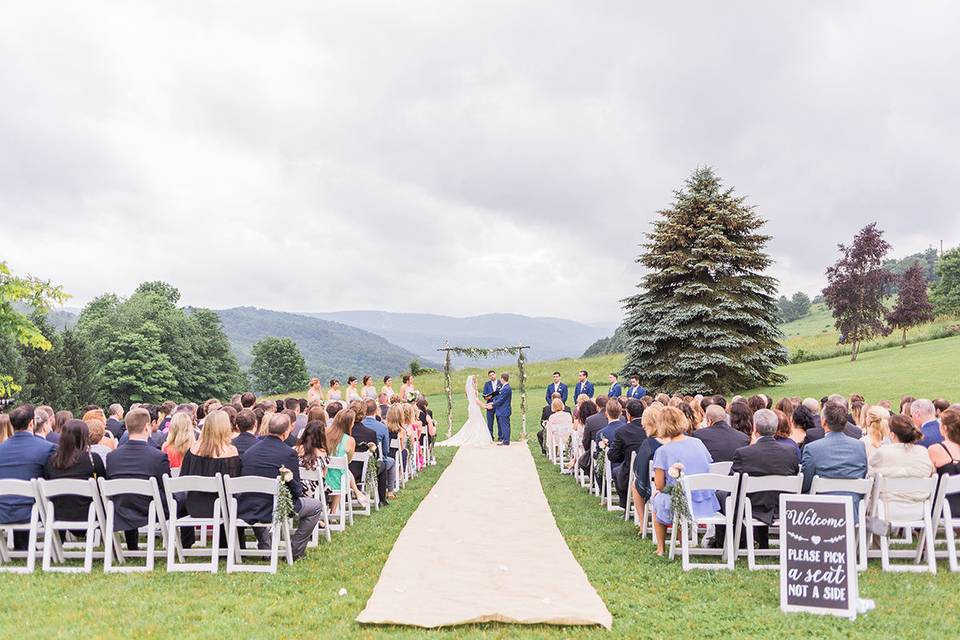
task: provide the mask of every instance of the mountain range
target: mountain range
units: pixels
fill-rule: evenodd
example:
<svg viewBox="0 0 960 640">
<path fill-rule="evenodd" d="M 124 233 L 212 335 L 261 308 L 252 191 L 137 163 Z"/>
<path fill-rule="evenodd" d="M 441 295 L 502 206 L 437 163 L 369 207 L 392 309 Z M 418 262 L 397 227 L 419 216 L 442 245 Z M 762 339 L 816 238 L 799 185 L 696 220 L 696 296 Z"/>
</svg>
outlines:
<svg viewBox="0 0 960 640">
<path fill-rule="evenodd" d="M 439 359 L 438 349 L 446 342 L 453 346 L 472 346 L 489 347 L 515 345 L 521 342 L 531 346 L 527 357 L 532 360 L 548 360 L 579 356 L 583 351 L 597 340 L 609 335 L 615 325 L 589 325 L 569 320 L 549 317 L 535 317 L 506 313 L 487 314 L 468 317 L 456 317 L 432 314 L 398 313 L 379 311 L 340 311 L 335 312 L 303 314 L 359 328 L 384 337 L 391 342 L 418 355 L 422 359 Z M 459 366 L 472 362 L 465 358 L 453 358 L 453 365 Z M 513 361 L 513 356 L 489 360 L 498 364 Z"/>
<path fill-rule="evenodd" d="M 507 346 L 522 342 L 531 346 L 527 356 L 532 360 L 547 360 L 578 356 L 595 341 L 609 334 L 612 327 L 602 324 L 590 325 L 557 318 L 524 316 L 517 314 L 488 314 L 462 318 L 432 314 L 416 314 L 375 311 L 350 311 L 323 313 L 288 313 L 250 307 L 237 307 L 217 311 L 228 339 L 241 367 L 248 368 L 251 362 L 251 349 L 256 342 L 266 336 L 291 337 L 303 353 L 309 373 L 324 379 L 369 373 L 376 376 L 407 371 L 411 361 L 418 360 L 422 367 L 438 368 L 443 357 L 436 351 L 445 341 L 452 346 Z M 65 307 L 50 312 L 47 319 L 58 329 L 74 326 L 80 309 Z M 487 360 L 491 365 L 513 362 L 515 358 L 509 356 Z M 454 367 L 476 363 L 466 358 L 453 358 Z"/>
</svg>

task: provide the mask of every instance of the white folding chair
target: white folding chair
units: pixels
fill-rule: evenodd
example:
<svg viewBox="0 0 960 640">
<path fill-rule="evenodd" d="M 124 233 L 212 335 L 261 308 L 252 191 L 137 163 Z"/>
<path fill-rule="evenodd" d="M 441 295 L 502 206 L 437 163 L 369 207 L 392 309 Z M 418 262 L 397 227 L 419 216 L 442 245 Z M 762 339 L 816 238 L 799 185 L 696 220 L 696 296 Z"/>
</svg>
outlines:
<svg viewBox="0 0 960 640">
<path fill-rule="evenodd" d="M 354 453 L 351 463 L 359 462 L 363 465 L 360 474 L 360 479 L 357 483 L 357 489 L 368 498 L 366 505 L 361 507 L 353 507 L 354 498 L 352 491 L 349 494 L 352 512 L 357 515 L 363 515 L 367 516 L 371 515 L 371 509 L 373 504 L 377 504 L 377 510 L 379 510 L 378 500 L 377 496 L 370 497 L 367 491 L 366 482 L 366 477 L 372 454 L 366 451 Z"/>
<path fill-rule="evenodd" d="M 595 466 L 597 446 L 596 441 L 591 441 L 590 449 L 589 468 L 589 476 L 588 478 L 590 495 L 599 495 L 600 490 L 595 479 Z"/>
<path fill-rule="evenodd" d="M 342 470 L 341 485 L 339 489 L 333 491 L 333 495 L 340 497 L 337 509 L 330 512 L 328 530 L 335 532 L 345 531 L 347 524 L 353 524 L 350 496 L 350 473 L 346 456 L 330 458 L 327 466 L 328 470 Z"/>
<path fill-rule="evenodd" d="M 103 534 L 105 529 L 96 480 L 91 478 L 86 480 L 72 479 L 37 480 L 38 490 L 43 502 L 45 514 L 44 543 L 42 567 L 45 572 L 80 573 L 91 573 L 94 556 L 94 550 L 98 543 L 99 538 L 108 539 Z M 84 561 L 82 567 L 52 566 L 54 547 L 59 544 L 58 531 L 71 531 L 82 529 L 85 533 L 82 556 Z M 90 498 L 87 519 L 83 521 L 56 520 L 54 498 L 67 496 L 86 498 Z M 79 556 L 63 550 L 62 560 Z"/>
<path fill-rule="evenodd" d="M 618 511 L 622 510 L 618 502 L 614 503 L 613 497 L 617 492 L 612 477 L 612 463 L 609 458 L 609 448 L 604 454 L 606 458 L 604 466 L 603 483 L 603 499 L 605 499 L 606 507 L 606 511 Z"/>
<path fill-rule="evenodd" d="M 221 546 L 220 535 L 220 527 L 226 525 L 225 502 L 221 475 L 217 473 L 214 477 L 200 476 L 182 476 L 172 478 L 164 474 L 163 482 L 169 513 L 168 518 L 167 571 L 206 571 L 217 573 Z M 198 527 L 212 527 L 212 541 L 210 549 L 183 549 L 182 556 L 206 556 L 209 550 L 210 563 L 187 562 L 185 557 L 178 563 L 175 558 L 178 545 L 174 543 L 179 537 L 179 528 L 184 527 Z M 173 494 L 195 492 L 216 494 L 211 517 L 177 516 L 177 502 Z"/>
<path fill-rule="evenodd" d="M 631 452 L 629 463 L 629 475 L 627 487 L 626 504 L 624 511 L 624 520 L 629 521 L 632 517 L 635 523 L 639 524 L 639 518 L 633 498 L 633 489 L 636 478 L 634 469 L 634 465 L 636 458 L 636 451 Z"/>
<path fill-rule="evenodd" d="M 279 490 L 277 478 L 254 476 L 231 477 L 223 475 L 224 493 L 228 513 L 227 540 L 227 572 L 249 572 L 276 573 L 281 541 L 284 545 L 286 560 L 289 565 L 293 564 L 290 527 L 290 520 L 285 518 L 282 522 L 276 522 L 271 518 L 276 509 Z M 252 523 L 240 518 L 238 511 L 238 497 L 248 493 L 261 494 L 271 496 L 272 502 L 270 523 Z M 239 537 L 238 530 L 241 527 L 269 529 L 271 537 L 270 550 L 246 549 Z M 251 564 L 243 564 L 243 556 L 252 557 L 269 557 L 269 565 Z"/>
<path fill-rule="evenodd" d="M 779 548 L 761 549 L 754 549 L 755 534 L 754 528 L 768 526 L 768 535 L 772 536 L 780 527 L 780 518 L 775 518 L 769 526 L 765 522 L 754 517 L 753 513 L 752 494 L 775 491 L 779 493 L 798 494 L 802 492 L 803 475 L 773 475 L 752 477 L 748 474 L 741 474 L 739 505 L 736 519 L 735 530 L 726 530 L 726 538 L 733 538 L 734 555 L 738 556 L 742 553 L 739 549 L 739 542 L 742 530 L 746 528 L 746 552 L 749 570 L 770 569 L 780 569 L 779 558 L 780 552 Z M 777 563 L 757 563 L 757 556 L 777 556 Z"/>
<path fill-rule="evenodd" d="M 866 517 L 868 513 L 873 513 L 876 493 L 874 489 L 875 481 L 873 477 L 861 479 L 838 479 L 815 476 L 812 482 L 810 490 L 811 495 L 834 493 L 853 493 L 861 496 L 858 506 L 854 513 L 855 521 L 855 528 L 858 544 L 858 571 L 865 571 L 867 567 L 867 544 L 869 536 L 866 527 Z"/>
<path fill-rule="evenodd" d="M 589 483 L 585 474 L 579 465 L 579 461 L 584 453 L 580 434 L 574 433 L 571 438 L 571 448 L 572 446 L 571 456 L 574 462 L 573 469 L 573 476 L 578 485 L 582 488 L 589 488 Z"/>
<path fill-rule="evenodd" d="M 935 552 L 936 557 L 947 557 L 951 572 L 960 571 L 955 534 L 955 529 L 960 527 L 960 514 L 953 514 L 949 501 L 950 496 L 960 494 L 960 475 L 947 475 L 940 476 L 932 514 L 934 534 L 934 550 L 939 541 L 937 536 L 941 527 L 943 527 L 945 548 L 943 552 Z M 920 549 L 928 549 L 921 539 Z"/>
<path fill-rule="evenodd" d="M 652 541 L 656 544 L 656 531 L 653 522 L 653 517 L 652 502 L 654 497 L 658 492 L 655 483 L 655 473 L 652 460 L 650 460 L 648 466 L 648 474 L 649 484 L 651 491 L 649 498 L 645 501 L 641 516 L 641 537 L 645 539 L 648 529 L 652 537 Z"/>
<path fill-rule="evenodd" d="M 99 489 L 104 501 L 105 513 L 105 538 L 111 542 L 105 545 L 104 573 L 128 573 L 153 571 L 155 561 L 155 545 L 157 529 L 162 530 L 163 509 L 159 497 L 159 491 L 155 478 L 145 479 L 110 479 L 98 478 Z M 116 538 L 117 534 L 114 530 L 115 508 L 114 498 L 119 495 L 136 495 L 150 498 L 146 529 L 147 536 L 146 547 L 142 553 L 145 560 L 145 566 L 126 566 L 126 556 L 140 555 L 129 550 L 124 552 Z M 117 562 L 125 566 L 117 567 L 113 565 L 115 555 Z"/>
<path fill-rule="evenodd" d="M 725 563 L 694 563 L 690 561 L 691 549 L 691 523 L 694 528 L 703 525 L 726 525 L 728 533 L 734 526 L 734 506 L 740 479 L 739 474 L 725 475 L 708 473 L 687 475 L 683 477 L 684 488 L 689 506 L 693 507 L 692 492 L 699 490 L 724 491 L 728 493 L 725 500 L 724 513 L 718 511 L 706 516 L 693 516 L 693 522 L 682 521 L 680 525 L 680 542 L 682 565 L 684 572 L 694 568 L 714 570 L 721 569 L 734 570 L 736 544 L 731 536 L 727 535 L 723 549 L 702 548 L 697 551 L 697 555 L 720 555 Z M 672 560 L 675 555 L 677 528 L 675 519 L 671 532 L 669 556 Z"/>
<path fill-rule="evenodd" d="M 713 474 L 724 475 L 729 475 L 730 471 L 732 467 L 732 461 L 726 461 L 722 462 L 714 462 L 709 465 L 709 472 Z"/>
<path fill-rule="evenodd" d="M 877 495 L 876 508 L 877 517 L 888 522 L 891 528 L 905 528 L 909 530 L 917 529 L 922 533 L 917 544 L 925 546 L 914 550 L 890 550 L 890 537 L 884 533 L 880 537 L 881 563 L 883 571 L 900 572 L 925 572 L 936 573 L 936 559 L 934 549 L 934 532 L 931 514 L 937 490 L 937 477 L 923 478 L 887 478 L 877 475 L 876 491 Z M 893 518 L 883 497 L 889 493 L 924 493 L 927 497 L 916 506 L 914 517 L 901 518 Z M 913 558 L 914 564 L 893 563 L 890 558 Z M 920 560 L 925 553 L 927 560 L 926 565 L 920 564 Z"/>
<path fill-rule="evenodd" d="M 321 505 L 321 522 L 324 527 L 318 526 L 314 528 L 308 547 L 317 547 L 319 544 L 319 538 L 321 530 L 327 541 L 331 540 L 329 513 L 326 501 L 325 487 L 325 483 L 323 475 L 318 468 L 311 470 L 300 467 L 299 471 L 301 479 L 307 481 L 311 481 L 315 483 L 315 490 L 308 496 L 319 501 Z"/>
<path fill-rule="evenodd" d="M 562 473 L 566 473 L 565 469 L 567 461 L 566 453 L 567 451 L 567 443 L 570 439 L 571 433 L 571 429 L 568 425 L 558 428 L 554 434 L 555 462 Z"/>
<path fill-rule="evenodd" d="M 0 572 L 19 573 L 32 573 L 35 569 L 38 537 L 40 532 L 41 502 L 37 493 L 36 481 L 26 480 L 2 479 L 0 483 L 0 496 L 7 497 L 19 497 L 28 499 L 32 501 L 29 521 L 25 523 L 0 523 L 0 568 Z M 28 531 L 28 543 L 27 550 L 18 552 L 8 548 L 7 543 L 8 536 L 11 540 L 13 531 Z M 26 566 L 9 566 L 13 558 L 25 557 Z"/>
<path fill-rule="evenodd" d="M 391 439 L 389 444 L 390 450 L 394 452 L 393 456 L 394 462 L 393 477 L 394 475 L 394 486 L 396 490 L 403 488 L 405 481 L 405 475 L 402 466 L 402 452 L 400 447 L 400 443 L 398 438 Z"/>
</svg>

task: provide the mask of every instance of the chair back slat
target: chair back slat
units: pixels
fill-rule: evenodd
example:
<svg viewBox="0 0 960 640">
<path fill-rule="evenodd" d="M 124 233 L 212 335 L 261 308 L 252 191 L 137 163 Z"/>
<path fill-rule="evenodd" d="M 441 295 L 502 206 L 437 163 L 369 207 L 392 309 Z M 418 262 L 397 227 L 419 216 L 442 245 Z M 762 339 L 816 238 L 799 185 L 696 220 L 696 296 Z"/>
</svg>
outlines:
<svg viewBox="0 0 960 640">
<path fill-rule="evenodd" d="M 226 474 L 223 479 L 225 489 L 228 495 L 233 495 L 247 493 L 256 493 L 272 495 L 277 495 L 279 486 L 276 478 L 272 478 L 259 476 L 248 476 L 232 477 Z"/>
<path fill-rule="evenodd" d="M 684 476 L 684 482 L 685 486 L 689 491 L 702 490 L 718 490 L 733 493 L 737 490 L 740 477 L 739 473 L 732 475 L 725 475 L 710 473 L 704 473 L 702 474 L 693 474 Z"/>
<path fill-rule="evenodd" d="M 170 493 L 187 492 L 194 491 L 204 493 L 219 493 L 221 489 L 221 480 L 219 474 L 214 477 L 190 475 L 165 478 L 165 486 Z"/>
<path fill-rule="evenodd" d="M 39 480 L 43 495 L 47 498 L 63 496 L 74 496 L 91 498 L 95 497 L 97 493 L 95 481 L 92 479 L 67 479 Z"/>
<path fill-rule="evenodd" d="M 333 456 L 335 457 L 330 457 L 327 466 L 328 469 L 333 469 L 346 470 L 348 467 L 347 457 L 343 456 Z"/>
<path fill-rule="evenodd" d="M 749 494 L 764 491 L 777 491 L 789 493 L 800 493 L 802 488 L 803 477 L 798 475 L 783 475 L 751 476 L 744 474 L 743 479 L 743 494 Z"/>
<path fill-rule="evenodd" d="M 860 494 L 864 496 L 869 495 L 873 484 L 873 478 L 851 479 L 826 478 L 819 476 L 815 476 L 812 482 L 810 493 L 814 494 L 832 492 L 844 492 Z"/>
<path fill-rule="evenodd" d="M 4 479 L 0 481 L 0 496 L 14 496 L 32 498 L 36 498 L 36 492 L 33 483 L 28 480 Z"/>
<path fill-rule="evenodd" d="M 922 492 L 929 493 L 931 497 L 935 494 L 938 477 L 934 476 L 927 478 L 895 478 L 881 477 L 878 484 L 878 490 L 881 492 L 914 492 L 918 493 Z"/>
<path fill-rule="evenodd" d="M 109 479 L 99 478 L 99 487 L 102 495 L 107 498 L 119 495 L 137 495 L 154 497 L 154 493 L 155 479 L 140 479 L 128 478 L 107 480 Z"/>
</svg>

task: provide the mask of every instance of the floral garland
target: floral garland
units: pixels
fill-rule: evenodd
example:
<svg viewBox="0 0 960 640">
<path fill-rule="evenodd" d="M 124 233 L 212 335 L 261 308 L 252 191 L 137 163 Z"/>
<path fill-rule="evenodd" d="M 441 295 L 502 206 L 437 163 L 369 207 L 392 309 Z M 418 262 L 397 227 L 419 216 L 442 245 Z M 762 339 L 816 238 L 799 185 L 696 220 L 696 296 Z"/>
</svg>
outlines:
<svg viewBox="0 0 960 640">
<path fill-rule="evenodd" d="M 293 479 L 293 472 L 284 466 L 281 466 L 278 471 L 277 481 L 278 483 L 278 493 L 273 516 L 273 524 L 279 524 L 284 522 L 293 516 L 294 511 L 293 498 L 288 485 Z"/>
<path fill-rule="evenodd" d="M 370 457 L 367 465 L 365 481 L 365 493 L 375 499 L 379 492 L 378 485 L 378 473 L 380 461 L 376 454 L 377 452 L 377 444 L 373 442 L 368 442 L 367 446 Z"/>
<path fill-rule="evenodd" d="M 516 355 L 528 347 L 514 346 L 512 347 L 497 347 L 493 348 L 473 347 L 445 347 L 441 350 L 458 355 L 473 358 L 483 358 L 502 355 Z"/>
<path fill-rule="evenodd" d="M 671 510 L 676 524 L 684 522 L 692 524 L 693 518 L 686 494 L 684 483 L 684 465 L 680 462 L 672 464 L 668 470 L 668 475 L 675 480 L 674 484 L 665 487 L 665 491 L 670 497 Z"/>
</svg>

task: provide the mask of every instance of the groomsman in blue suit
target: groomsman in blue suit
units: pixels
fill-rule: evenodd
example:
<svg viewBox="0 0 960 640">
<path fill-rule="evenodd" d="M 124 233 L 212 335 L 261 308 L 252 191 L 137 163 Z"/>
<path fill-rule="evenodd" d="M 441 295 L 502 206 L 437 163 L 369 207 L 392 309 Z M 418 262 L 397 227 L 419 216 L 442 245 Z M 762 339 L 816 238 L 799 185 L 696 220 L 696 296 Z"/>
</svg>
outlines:
<svg viewBox="0 0 960 640">
<path fill-rule="evenodd" d="M 618 381 L 618 375 L 615 373 L 610 373 L 609 375 L 610 387 L 607 395 L 611 398 L 618 397 L 622 396 L 622 388 Z"/>
<path fill-rule="evenodd" d="M 487 405 L 488 409 L 492 409 L 496 416 L 500 439 L 499 445 L 506 446 L 510 444 L 510 435 L 511 429 L 510 425 L 512 394 L 512 390 L 509 385 L 509 373 L 504 373 L 500 375 L 502 382 L 499 391 L 491 403 Z"/>
<path fill-rule="evenodd" d="M 568 386 L 561 382 L 561 376 L 560 372 L 556 371 L 553 374 L 553 383 L 548 386 L 546 392 L 546 404 L 550 406 L 553 393 L 559 393 L 564 404 L 566 404 L 568 396 Z"/>
<path fill-rule="evenodd" d="M 630 385 L 626 391 L 626 396 L 631 399 L 639 399 L 646 395 L 647 392 L 645 388 L 640 386 L 639 379 L 636 375 L 631 375 L 629 381 Z"/>
<path fill-rule="evenodd" d="M 494 369 L 488 372 L 488 380 L 484 385 L 482 392 L 486 403 L 490 403 L 493 398 L 494 399 L 499 392 L 502 386 Z M 488 427 L 492 438 L 494 437 L 494 431 L 495 413 L 493 409 L 488 407 L 486 414 Z"/>
<path fill-rule="evenodd" d="M 579 370 L 579 381 L 575 387 L 574 402 L 583 393 L 592 399 L 594 395 L 594 384 L 588 380 L 588 372 L 585 370 Z"/>
</svg>

